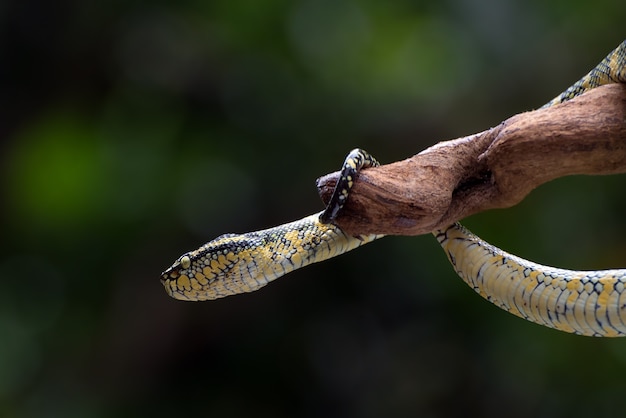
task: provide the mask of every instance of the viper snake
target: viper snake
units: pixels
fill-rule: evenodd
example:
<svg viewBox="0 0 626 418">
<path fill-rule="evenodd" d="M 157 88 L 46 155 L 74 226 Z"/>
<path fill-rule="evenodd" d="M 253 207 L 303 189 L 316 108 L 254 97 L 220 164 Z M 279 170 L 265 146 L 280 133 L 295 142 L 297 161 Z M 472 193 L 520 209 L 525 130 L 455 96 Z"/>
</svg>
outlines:
<svg viewBox="0 0 626 418">
<path fill-rule="evenodd" d="M 481 239 L 456 222 L 444 229 L 433 232 L 458 275 L 479 294 L 497 306 L 524 319 L 552 328 L 581 335 L 614 337 L 626 335 L 626 270 L 578 271 L 566 270 L 540 265 L 505 252 Z M 378 165 L 377 161 L 363 150 L 355 149 L 346 158 L 333 194 L 325 210 L 296 221 L 265 230 L 240 234 L 223 235 L 180 257 L 161 276 L 161 281 L 170 297 L 191 301 L 211 300 L 241 293 L 255 291 L 281 276 L 294 270 L 344 253 L 381 237 L 383 235 L 349 236 L 332 223 L 346 202 L 359 170 Z M 544 106 L 549 107 L 566 101 L 598 86 L 611 83 L 626 83 L 626 41 L 624 41 L 590 72 L 569 88 Z"/>
</svg>

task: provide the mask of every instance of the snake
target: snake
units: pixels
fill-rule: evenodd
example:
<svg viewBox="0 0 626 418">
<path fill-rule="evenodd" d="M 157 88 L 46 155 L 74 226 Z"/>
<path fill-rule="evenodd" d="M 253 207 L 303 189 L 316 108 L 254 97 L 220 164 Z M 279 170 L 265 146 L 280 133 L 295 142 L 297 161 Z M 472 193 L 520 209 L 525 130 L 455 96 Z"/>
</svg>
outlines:
<svg viewBox="0 0 626 418">
<path fill-rule="evenodd" d="M 566 270 L 538 264 L 506 252 L 479 238 L 456 221 L 447 227 L 432 232 L 455 271 L 463 281 L 489 302 L 521 318 L 550 328 L 585 336 L 609 337 L 626 336 L 626 269 L 586 271 Z M 333 223 L 347 201 L 360 170 L 379 165 L 375 158 L 361 149 L 354 149 L 346 157 L 329 203 L 323 211 L 289 223 L 263 230 L 238 234 L 222 235 L 194 250 L 183 254 L 167 269 L 162 273 L 160 279 L 168 295 L 176 299 L 190 301 L 214 300 L 232 295 L 256 291 L 276 279 L 292 271 L 345 253 L 382 237 L 378 235 L 350 236 Z M 599 86 L 612 83 L 626 83 L 626 39 L 586 75 L 543 107 L 555 106 Z"/>
</svg>

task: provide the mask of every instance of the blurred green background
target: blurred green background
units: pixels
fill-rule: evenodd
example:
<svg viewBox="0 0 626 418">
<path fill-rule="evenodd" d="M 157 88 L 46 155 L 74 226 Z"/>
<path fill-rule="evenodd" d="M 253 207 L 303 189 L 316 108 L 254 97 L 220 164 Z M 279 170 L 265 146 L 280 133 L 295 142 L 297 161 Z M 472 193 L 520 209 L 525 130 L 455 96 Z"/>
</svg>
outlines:
<svg viewBox="0 0 626 418">
<path fill-rule="evenodd" d="M 328 417 L 481 416 L 485 417 L 614 416 L 622 410 L 626 384 L 626 341 L 577 337 L 531 324 L 489 305 L 459 280 L 432 237 L 390 237 L 333 260 L 292 273 L 259 292 L 206 303 L 183 303 L 166 297 L 158 275 L 181 254 L 222 233 L 256 230 L 302 217 L 322 209 L 314 184 L 315 177 L 338 169 L 347 151 L 359 145 L 385 162 L 403 159 L 437 142 L 481 131 L 516 113 L 540 106 L 582 76 L 625 38 L 626 8 L 622 2 L 455 0 L 426 1 L 322 0 L 215 0 L 78 2 L 9 0 L 0 4 L 1 253 L 0 258 L 0 417 L 135 417 L 139 416 Z M 564 178 L 541 187 L 515 208 L 481 214 L 466 221 L 475 232 L 503 248 L 536 261 L 571 268 L 625 267 L 624 176 Z"/>
</svg>

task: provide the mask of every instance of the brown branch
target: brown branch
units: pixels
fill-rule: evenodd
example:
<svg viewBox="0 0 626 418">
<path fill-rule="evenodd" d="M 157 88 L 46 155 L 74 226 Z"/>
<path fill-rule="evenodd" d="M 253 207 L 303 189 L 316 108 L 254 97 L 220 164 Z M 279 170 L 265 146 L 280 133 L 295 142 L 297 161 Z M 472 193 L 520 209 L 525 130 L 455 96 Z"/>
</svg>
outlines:
<svg viewBox="0 0 626 418">
<path fill-rule="evenodd" d="M 513 116 L 496 127 L 474 135 L 437 144 L 408 159 L 361 172 L 346 205 L 337 220 L 337 224 L 347 232 L 355 235 L 372 233 L 402 235 L 417 235 L 427 233 L 473 214 L 490 209 L 510 207 L 518 203 L 532 190 L 543 183 L 562 176 L 577 174 L 613 174 L 626 172 L 626 85 L 615 84 L 597 88 L 566 103 Z M 333 173 L 318 179 L 318 190 L 325 203 L 329 198 L 339 173 Z"/>
</svg>

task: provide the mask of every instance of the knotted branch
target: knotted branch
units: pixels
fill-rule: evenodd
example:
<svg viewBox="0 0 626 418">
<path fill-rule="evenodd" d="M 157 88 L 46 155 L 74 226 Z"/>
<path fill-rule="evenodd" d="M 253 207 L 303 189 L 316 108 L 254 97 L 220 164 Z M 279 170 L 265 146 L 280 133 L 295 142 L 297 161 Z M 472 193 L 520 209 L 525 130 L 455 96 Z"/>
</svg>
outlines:
<svg viewBox="0 0 626 418">
<path fill-rule="evenodd" d="M 346 204 L 336 223 L 347 232 L 356 235 L 373 233 L 395 235 L 417 235 L 427 233 L 473 214 L 490 209 L 510 207 L 520 202 L 531 190 L 544 183 L 559 177 L 577 174 L 600 175 L 622 173 L 626 172 L 626 85 L 614 84 L 597 88 L 565 103 L 548 108 L 519 114 L 484 132 L 437 144 L 408 159 L 362 171 Z M 318 190 L 324 202 L 328 201 L 338 176 L 338 171 L 318 179 Z"/>
</svg>

